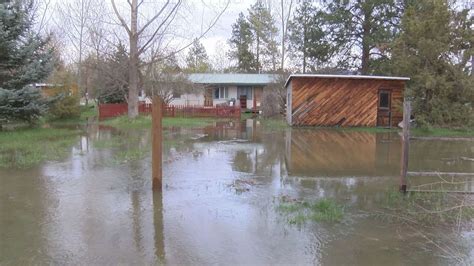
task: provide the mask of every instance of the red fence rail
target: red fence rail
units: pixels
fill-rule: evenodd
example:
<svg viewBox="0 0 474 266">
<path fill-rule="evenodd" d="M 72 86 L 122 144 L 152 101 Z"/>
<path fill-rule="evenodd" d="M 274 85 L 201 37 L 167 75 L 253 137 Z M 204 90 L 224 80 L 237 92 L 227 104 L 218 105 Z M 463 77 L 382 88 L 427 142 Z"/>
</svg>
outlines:
<svg viewBox="0 0 474 266">
<path fill-rule="evenodd" d="M 240 118 L 241 112 L 240 107 L 226 106 L 215 106 L 211 107 L 197 106 L 165 105 L 163 109 L 164 113 L 162 114 L 166 117 L 211 117 L 234 118 Z M 125 102 L 121 104 L 99 104 L 99 119 L 110 118 L 128 114 L 128 106 Z M 151 114 L 151 104 L 140 103 L 138 108 L 140 114 Z"/>
</svg>

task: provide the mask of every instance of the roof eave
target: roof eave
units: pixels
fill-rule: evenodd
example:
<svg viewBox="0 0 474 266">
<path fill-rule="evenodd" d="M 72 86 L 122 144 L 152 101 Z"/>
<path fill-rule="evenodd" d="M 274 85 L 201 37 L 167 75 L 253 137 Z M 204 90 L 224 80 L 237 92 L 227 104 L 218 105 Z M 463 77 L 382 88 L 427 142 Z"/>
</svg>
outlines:
<svg viewBox="0 0 474 266">
<path fill-rule="evenodd" d="M 317 74 L 293 74 L 291 75 L 290 75 L 285 83 L 285 88 L 287 87 L 292 78 L 298 77 L 307 78 L 333 78 L 354 79 L 369 79 L 388 80 L 408 81 L 411 79 L 408 77 L 398 77 L 382 76 L 378 76 L 356 75 L 339 75 Z"/>
</svg>

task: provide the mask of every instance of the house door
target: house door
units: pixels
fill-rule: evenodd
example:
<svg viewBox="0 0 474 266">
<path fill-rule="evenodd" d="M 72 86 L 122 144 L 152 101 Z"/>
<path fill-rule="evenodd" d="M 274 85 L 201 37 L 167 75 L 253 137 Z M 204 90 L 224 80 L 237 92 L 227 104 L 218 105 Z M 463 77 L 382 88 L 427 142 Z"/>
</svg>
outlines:
<svg viewBox="0 0 474 266">
<path fill-rule="evenodd" d="M 239 86 L 238 88 L 237 95 L 240 102 L 240 106 L 242 109 L 246 109 L 250 106 L 247 106 L 247 100 L 253 100 L 252 95 L 253 97 L 252 88 L 253 87 L 243 86 Z"/>
<path fill-rule="evenodd" d="M 206 89 L 204 97 L 204 106 L 207 107 L 212 107 L 213 105 L 213 89 L 211 88 L 207 88 L 209 89 Z"/>
<path fill-rule="evenodd" d="M 384 127 L 391 127 L 392 122 L 391 103 L 391 91 L 387 90 L 379 90 L 378 94 L 378 98 L 377 119 L 377 126 Z"/>
<path fill-rule="evenodd" d="M 240 106 L 242 109 L 246 109 L 247 107 L 247 96 L 245 95 L 240 95 Z"/>
</svg>

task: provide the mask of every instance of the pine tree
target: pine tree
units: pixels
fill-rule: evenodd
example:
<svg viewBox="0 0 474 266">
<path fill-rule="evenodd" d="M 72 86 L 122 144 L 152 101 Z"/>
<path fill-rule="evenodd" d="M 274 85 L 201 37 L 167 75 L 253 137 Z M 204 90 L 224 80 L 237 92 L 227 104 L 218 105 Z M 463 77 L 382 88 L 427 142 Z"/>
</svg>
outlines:
<svg viewBox="0 0 474 266">
<path fill-rule="evenodd" d="M 416 120 L 422 125 L 428 126 L 432 125 L 439 126 L 462 127 L 473 126 L 474 78 L 469 72 L 469 60 L 473 54 L 473 22 L 468 10 L 457 11 L 450 8 L 447 0 L 428 0 L 424 1 L 413 1 L 408 7 L 402 20 L 402 32 L 399 38 L 394 42 L 393 53 L 394 74 L 405 75 L 411 78 L 406 96 L 412 97 L 413 103 L 413 108 Z"/>
<path fill-rule="evenodd" d="M 325 23 L 324 29 L 326 34 L 332 42 L 337 52 L 337 62 L 340 67 L 349 68 L 356 68 L 363 74 L 367 74 L 376 72 L 380 72 L 376 67 L 380 62 L 389 59 L 387 48 L 393 40 L 398 32 L 399 26 L 399 15 L 401 11 L 401 1 L 386 0 L 343 1 L 336 0 L 331 1 L 324 1 L 323 9 L 325 13 L 324 17 Z"/>
<path fill-rule="evenodd" d="M 313 5 L 311 0 L 304 0 L 296 10 L 293 18 L 288 25 L 289 35 L 289 50 L 291 57 L 301 68 L 303 73 L 306 73 L 308 69 L 313 72 L 322 67 L 324 63 L 328 62 L 331 55 L 331 47 L 328 41 L 325 37 L 325 33 L 322 27 L 321 12 Z"/>
<path fill-rule="evenodd" d="M 33 7 L 32 1 L 24 1 L 16 0 L 6 1 L 0 1 L 0 122 L 5 122 L 17 120 L 34 123 L 47 108 L 49 103 L 43 99 L 39 90 L 35 88 L 32 84 L 45 80 L 52 70 L 53 66 L 53 51 L 48 46 L 49 39 L 40 37 L 32 31 L 33 21 L 31 14 Z"/>
<path fill-rule="evenodd" d="M 254 56 L 251 50 L 251 46 L 253 42 L 254 38 L 250 26 L 243 13 L 240 13 L 238 18 L 236 22 L 232 25 L 232 35 L 229 41 L 231 47 L 231 51 L 229 53 L 229 58 L 237 60 L 237 70 L 243 72 L 254 72 L 257 70 Z"/>
<path fill-rule="evenodd" d="M 248 21 L 250 25 L 250 30 L 252 31 L 254 38 L 254 53 L 256 64 L 256 70 L 258 73 L 265 69 L 276 71 L 278 62 L 279 54 L 276 38 L 279 29 L 275 25 L 275 20 L 268 9 L 264 6 L 262 1 L 258 0 L 255 4 L 251 6 L 249 10 Z"/>
<path fill-rule="evenodd" d="M 200 43 L 198 39 L 195 39 L 192 46 L 189 51 L 186 59 L 187 71 L 187 72 L 194 73 L 202 73 L 209 72 L 211 69 L 210 62 L 209 64 L 209 59 L 204 46 Z"/>
</svg>

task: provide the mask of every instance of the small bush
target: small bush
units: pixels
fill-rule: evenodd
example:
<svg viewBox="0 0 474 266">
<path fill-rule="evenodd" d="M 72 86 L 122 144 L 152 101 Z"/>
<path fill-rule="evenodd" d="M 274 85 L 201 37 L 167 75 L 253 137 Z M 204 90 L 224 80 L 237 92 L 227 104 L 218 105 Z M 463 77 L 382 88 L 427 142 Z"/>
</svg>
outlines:
<svg viewBox="0 0 474 266">
<path fill-rule="evenodd" d="M 79 97 L 75 96 L 64 96 L 53 104 L 54 105 L 50 108 L 49 112 L 53 117 L 58 119 L 73 118 L 78 118 L 81 114 L 81 112 L 79 104 Z"/>
</svg>

